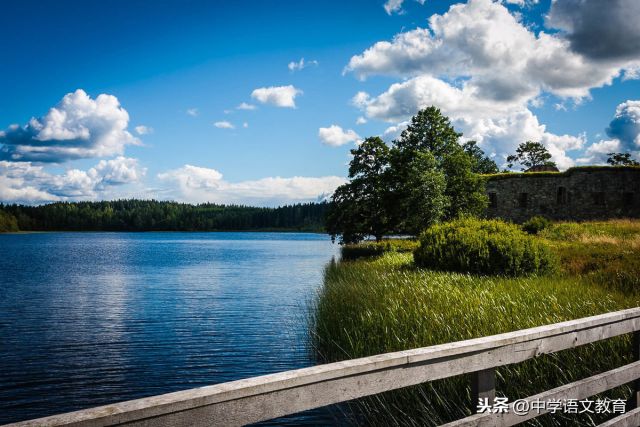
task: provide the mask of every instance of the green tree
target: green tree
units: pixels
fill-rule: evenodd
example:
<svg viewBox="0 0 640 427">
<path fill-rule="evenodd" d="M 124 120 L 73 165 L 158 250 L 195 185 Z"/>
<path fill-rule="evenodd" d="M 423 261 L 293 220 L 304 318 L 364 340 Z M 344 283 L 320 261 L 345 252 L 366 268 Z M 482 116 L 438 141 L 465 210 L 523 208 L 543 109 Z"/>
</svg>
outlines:
<svg viewBox="0 0 640 427">
<path fill-rule="evenodd" d="M 448 118 L 442 114 L 438 108 L 432 106 L 419 111 L 412 119 L 407 128 L 395 142 L 392 152 L 392 167 L 393 175 L 400 178 L 400 186 L 409 184 L 403 171 L 419 153 L 431 153 L 436 163 L 436 169 L 443 173 L 446 185 L 444 191 L 446 200 L 443 218 L 448 219 L 456 218 L 463 215 L 477 215 L 485 209 L 487 202 L 483 183 L 479 176 L 473 171 L 473 159 L 458 142 L 462 134 L 455 131 Z M 399 191 L 401 197 L 411 191 Z M 433 194 L 436 198 L 441 195 Z M 401 206 L 402 202 L 396 205 Z M 424 228 L 430 224 L 425 224 Z"/>
<path fill-rule="evenodd" d="M 608 153 L 607 163 L 613 166 L 639 166 L 640 162 L 637 161 L 632 158 L 630 153 Z"/>
<path fill-rule="evenodd" d="M 522 167 L 521 170 L 526 170 L 538 166 L 556 166 L 556 164 L 550 160 L 552 157 L 545 146 L 539 142 L 529 141 L 520 144 L 516 150 L 516 154 L 507 156 L 508 168 L 511 169 L 515 163 L 519 163 Z"/>
<path fill-rule="evenodd" d="M 350 163 L 349 170 L 350 182 L 339 187 L 333 195 L 331 207 L 327 216 L 326 228 L 334 240 L 339 235 L 342 242 L 347 243 L 358 241 L 368 235 L 372 235 L 379 241 L 390 229 L 389 212 L 387 208 L 389 189 L 388 177 L 389 157 L 389 147 L 378 137 L 371 137 L 364 140 L 357 149 L 350 150 L 353 157 Z"/>
<path fill-rule="evenodd" d="M 408 126 L 401 134 L 398 140 L 394 141 L 394 145 L 400 152 L 409 154 L 417 152 L 422 152 L 429 151 L 439 163 L 446 157 L 463 149 L 458 143 L 458 141 L 462 134 L 455 131 L 448 118 L 442 114 L 438 108 L 431 106 L 419 111 L 416 115 L 412 117 L 411 122 Z"/>
<path fill-rule="evenodd" d="M 398 229 L 416 236 L 426 228 L 437 222 L 445 215 L 445 211 L 449 206 L 449 200 L 445 194 L 447 185 L 444 173 L 438 169 L 437 163 L 433 155 L 428 152 L 418 152 L 405 167 L 405 181 L 402 186 L 403 193 L 395 207 L 396 216 L 399 220 Z"/>
<path fill-rule="evenodd" d="M 445 212 L 445 219 L 449 220 L 458 218 L 462 216 L 478 216 L 482 214 L 488 205 L 488 196 L 486 195 L 484 183 L 481 177 L 473 171 L 473 159 L 462 151 L 458 151 L 445 158 L 442 163 L 442 169 L 446 178 L 446 184 L 445 195 L 448 201 L 448 206 Z"/>
<path fill-rule="evenodd" d="M 499 168 L 493 160 L 486 156 L 482 149 L 478 146 L 476 141 L 472 140 L 469 140 L 462 145 L 464 151 L 471 157 L 472 163 L 472 172 L 479 174 L 491 174 L 499 172 Z"/>
</svg>

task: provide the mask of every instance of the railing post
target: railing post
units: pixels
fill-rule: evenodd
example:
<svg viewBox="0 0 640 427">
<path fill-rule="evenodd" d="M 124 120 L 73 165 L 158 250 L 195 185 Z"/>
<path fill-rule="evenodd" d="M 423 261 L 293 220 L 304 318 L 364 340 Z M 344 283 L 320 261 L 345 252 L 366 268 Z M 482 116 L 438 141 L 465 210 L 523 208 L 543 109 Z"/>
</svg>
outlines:
<svg viewBox="0 0 640 427">
<path fill-rule="evenodd" d="M 636 379 L 633 384 L 631 400 L 631 409 L 640 407 L 640 379 Z M 633 346 L 633 361 L 637 361 L 640 360 L 640 331 L 634 331 L 633 334 L 632 344 Z"/>
<path fill-rule="evenodd" d="M 495 397 L 495 368 L 490 368 L 484 370 L 473 372 L 472 377 L 471 393 L 472 401 L 472 413 L 476 413 L 480 399 L 488 399 L 488 404 L 493 405 Z"/>
</svg>

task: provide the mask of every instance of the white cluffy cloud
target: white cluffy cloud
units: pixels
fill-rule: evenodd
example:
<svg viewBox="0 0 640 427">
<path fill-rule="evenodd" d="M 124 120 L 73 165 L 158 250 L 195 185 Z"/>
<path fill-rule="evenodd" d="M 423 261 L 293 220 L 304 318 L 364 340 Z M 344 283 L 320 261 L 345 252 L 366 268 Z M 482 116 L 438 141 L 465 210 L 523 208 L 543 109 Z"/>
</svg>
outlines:
<svg viewBox="0 0 640 427">
<path fill-rule="evenodd" d="M 235 127 L 233 124 L 228 121 L 218 121 L 214 123 L 214 126 L 221 129 L 235 129 Z"/>
<path fill-rule="evenodd" d="M 0 160 L 20 162 L 31 161 L 59 163 L 74 159 L 121 155 L 126 145 L 141 143 L 127 129 L 129 122 L 129 116 L 126 110 L 120 106 L 118 99 L 113 95 L 101 94 L 94 100 L 81 88 L 72 93 L 69 93 L 43 117 L 33 118 L 24 126 L 12 125 L 0 133 Z"/>
<path fill-rule="evenodd" d="M 318 177 L 294 177 L 290 178 L 272 177 L 232 183 L 224 180 L 222 174 L 214 169 L 189 165 L 184 165 L 183 167 L 157 175 L 159 179 L 173 186 L 170 195 L 173 199 L 185 202 L 198 203 L 207 202 L 231 204 L 236 203 L 267 206 L 274 206 L 294 202 L 314 201 L 323 195 L 332 193 L 336 187 L 344 183 L 344 178 L 334 176 Z"/>
<path fill-rule="evenodd" d="M 102 160 L 95 166 L 88 170 L 70 169 L 61 174 L 52 174 L 46 171 L 42 165 L 34 165 L 30 162 L 20 162 L 0 161 L 0 199 L 4 202 L 29 203 L 74 200 L 92 200 L 109 196 L 114 188 L 139 182 L 146 172 L 145 168 L 140 167 L 136 159 L 119 156 L 114 159 Z M 123 196 L 120 191 L 118 195 Z"/>
<path fill-rule="evenodd" d="M 318 66 L 319 62 L 316 60 L 307 61 L 306 62 L 304 58 L 302 58 L 298 61 L 293 61 L 288 64 L 288 69 L 293 72 L 295 71 L 299 71 L 310 66 Z"/>
<path fill-rule="evenodd" d="M 339 126 L 335 125 L 331 125 L 330 127 L 324 128 L 319 128 L 318 136 L 323 144 L 336 147 L 344 145 L 350 143 L 354 143 L 360 140 L 361 138 L 356 132 L 350 129 L 349 130 L 345 130 Z"/>
<path fill-rule="evenodd" d="M 295 101 L 296 96 L 300 95 L 304 92 L 290 84 L 286 86 L 276 86 L 259 88 L 254 90 L 250 96 L 261 103 L 266 104 L 271 104 L 279 107 L 296 108 Z"/>
<path fill-rule="evenodd" d="M 191 115 L 189 116 L 195 117 L 199 115 L 199 111 L 198 108 L 190 108 L 186 110 L 186 114 Z"/>
<path fill-rule="evenodd" d="M 361 91 L 351 101 L 369 117 L 397 124 L 406 120 L 422 108 L 433 105 L 439 107 L 467 137 L 477 139 L 488 154 L 497 156 L 498 162 L 513 151 L 518 144 L 529 139 L 538 140 L 546 144 L 559 166 L 565 169 L 574 163 L 565 151 L 583 148 L 585 135 L 557 135 L 549 132 L 530 110 L 530 106 L 539 106 L 545 93 L 576 102 L 589 99 L 591 89 L 608 85 L 628 69 L 632 77 L 640 61 L 621 54 L 605 61 L 593 59 L 576 50 L 568 36 L 569 28 L 559 33 L 533 32 L 520 21 L 520 15 L 511 13 L 499 0 L 470 0 L 465 4 L 454 4 L 446 13 L 429 18 L 429 28 L 419 28 L 398 34 L 390 41 L 379 41 L 359 55 L 352 57 L 345 68 L 345 73 L 353 73 L 362 80 L 374 74 L 396 76 L 403 79 L 375 97 Z M 589 0 L 575 0 L 575 8 L 585 7 Z M 556 0 L 554 7 L 562 2 L 571 0 Z"/>
</svg>

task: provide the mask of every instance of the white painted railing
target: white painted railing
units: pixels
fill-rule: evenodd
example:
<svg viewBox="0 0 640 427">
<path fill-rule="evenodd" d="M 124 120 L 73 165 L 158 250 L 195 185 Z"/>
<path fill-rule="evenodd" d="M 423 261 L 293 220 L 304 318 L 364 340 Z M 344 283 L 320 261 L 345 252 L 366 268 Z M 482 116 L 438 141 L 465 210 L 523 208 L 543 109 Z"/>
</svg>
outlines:
<svg viewBox="0 0 640 427">
<path fill-rule="evenodd" d="M 524 361 L 545 354 L 572 348 L 633 332 L 634 342 L 634 363 L 530 397 L 531 401 L 567 398 L 582 399 L 634 381 L 634 409 L 640 393 L 640 307 L 581 319 L 481 338 L 361 358 L 166 394 L 12 424 L 10 426 L 105 426 L 116 425 L 139 426 L 225 426 L 242 425 L 275 418 L 307 410 L 422 383 L 468 373 L 473 373 L 472 389 L 475 403 L 478 398 L 495 398 L 495 368 Z M 533 411 L 524 417 L 510 412 L 497 414 L 477 414 L 449 424 L 447 426 L 508 426 L 518 424 L 545 412 Z M 640 410 L 633 409 L 602 426 L 640 426 Z"/>
</svg>

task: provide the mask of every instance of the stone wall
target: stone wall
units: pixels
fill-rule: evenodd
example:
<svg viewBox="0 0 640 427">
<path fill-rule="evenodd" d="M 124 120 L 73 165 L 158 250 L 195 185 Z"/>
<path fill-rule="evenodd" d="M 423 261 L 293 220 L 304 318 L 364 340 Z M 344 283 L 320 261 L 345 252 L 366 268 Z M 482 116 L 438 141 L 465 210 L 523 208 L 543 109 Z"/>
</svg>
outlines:
<svg viewBox="0 0 640 427">
<path fill-rule="evenodd" d="M 488 217 L 497 217 L 516 222 L 523 222 L 534 216 L 538 215 L 557 220 L 587 220 L 629 217 L 640 218 L 640 167 L 580 167 L 557 173 L 550 172 L 534 173 L 502 174 L 487 176 L 486 188 L 489 198 Z"/>
</svg>

